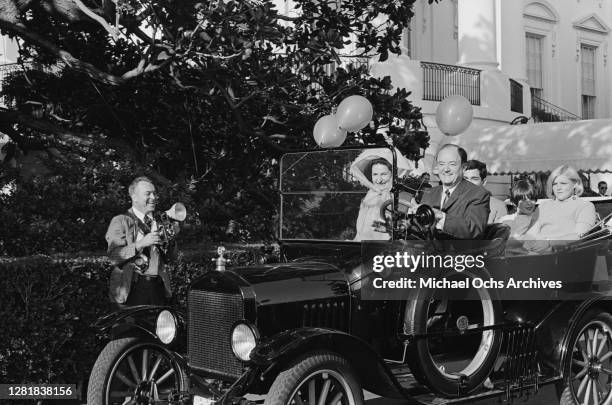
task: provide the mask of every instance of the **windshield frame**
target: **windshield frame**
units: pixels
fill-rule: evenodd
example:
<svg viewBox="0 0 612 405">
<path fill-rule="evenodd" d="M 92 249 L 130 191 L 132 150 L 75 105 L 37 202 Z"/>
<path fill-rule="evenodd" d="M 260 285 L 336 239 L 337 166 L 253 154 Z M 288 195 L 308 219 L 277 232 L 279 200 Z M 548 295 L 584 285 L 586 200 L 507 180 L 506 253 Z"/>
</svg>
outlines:
<svg viewBox="0 0 612 405">
<path fill-rule="evenodd" d="M 285 195 L 294 195 L 302 193 L 305 194 L 308 192 L 295 192 L 283 191 L 283 172 L 286 171 L 283 167 L 283 160 L 288 154 L 310 153 L 314 152 L 319 153 L 332 152 L 346 150 L 361 150 L 385 148 L 391 150 L 392 160 L 392 184 L 391 193 L 393 201 L 393 207 L 397 207 L 399 196 L 399 191 L 397 188 L 398 180 L 397 175 L 398 171 L 397 166 L 397 158 L 395 149 L 393 145 L 385 144 L 378 144 L 374 145 L 354 145 L 322 149 L 323 148 L 300 149 L 292 150 L 285 153 L 281 156 L 279 163 L 279 181 L 278 185 L 279 199 L 279 227 L 278 229 L 279 241 L 284 242 L 307 242 L 360 243 L 363 241 L 349 240 L 323 239 L 319 238 L 306 239 L 302 238 L 287 238 L 283 237 L 283 230 L 284 208 L 283 199 Z M 346 193 L 353 193 L 349 191 L 334 191 L 339 194 Z M 395 240 L 395 235 L 393 230 L 389 240 Z M 318 191 L 313 191 L 309 193 L 325 193 Z"/>
</svg>

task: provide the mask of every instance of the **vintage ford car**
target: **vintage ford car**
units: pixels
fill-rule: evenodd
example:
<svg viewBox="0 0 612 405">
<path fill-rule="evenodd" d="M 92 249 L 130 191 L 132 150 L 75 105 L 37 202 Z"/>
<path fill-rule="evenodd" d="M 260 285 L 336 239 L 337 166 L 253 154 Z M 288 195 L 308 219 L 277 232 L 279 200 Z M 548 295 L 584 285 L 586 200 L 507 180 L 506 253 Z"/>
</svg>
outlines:
<svg viewBox="0 0 612 405">
<path fill-rule="evenodd" d="M 247 267 L 226 267 L 222 255 L 217 261 L 217 269 L 205 272 L 189 286 L 187 314 L 165 307 L 135 307 L 107 316 L 98 323 L 102 329 L 112 329 L 114 338 L 101 352 L 90 377 L 87 404 L 275 404 L 362 404 L 364 390 L 383 397 L 398 398 L 414 404 L 439 404 L 461 400 L 469 402 L 491 398 L 493 404 L 528 392 L 534 396 L 543 385 L 555 385 L 561 404 L 612 404 L 612 304 L 609 300 L 610 235 L 605 218 L 584 238 L 535 253 L 507 244 L 508 230 L 499 225 L 486 228 L 484 240 L 458 244 L 431 230 L 432 212 L 425 205 L 412 214 L 402 207 L 403 186 L 398 174 L 396 150 L 379 147 L 376 151 L 365 148 L 346 148 L 288 153 L 281 161 L 280 196 L 280 252 L 276 260 Z M 536 283 L 533 289 L 502 290 L 491 283 L 477 283 L 459 293 L 451 287 L 428 284 L 411 288 L 378 291 L 372 287 L 375 277 L 394 277 L 387 271 L 373 271 L 373 257 L 394 252 L 484 257 L 485 267 L 473 270 L 445 272 L 437 268 L 432 270 L 436 278 L 458 283 L 467 278 L 506 283 L 515 279 Z M 351 165 L 364 153 L 374 155 L 379 152 L 393 162 L 392 197 L 381 207 L 380 238 L 374 241 L 355 240 L 355 224 L 366 189 L 352 174 Z M 541 289 L 537 282 L 561 282 Z"/>
</svg>

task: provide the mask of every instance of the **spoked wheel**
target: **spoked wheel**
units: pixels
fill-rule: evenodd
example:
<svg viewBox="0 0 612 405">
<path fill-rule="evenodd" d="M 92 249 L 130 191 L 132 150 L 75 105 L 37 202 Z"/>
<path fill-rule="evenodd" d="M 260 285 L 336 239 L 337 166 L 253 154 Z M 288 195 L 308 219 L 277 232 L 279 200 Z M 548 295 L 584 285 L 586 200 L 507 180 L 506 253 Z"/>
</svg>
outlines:
<svg viewBox="0 0 612 405">
<path fill-rule="evenodd" d="M 98 357 L 91 374 L 88 387 L 88 405 L 134 405 L 170 402 L 180 392 L 185 390 L 184 375 L 180 367 L 173 359 L 169 351 L 164 347 L 156 343 L 133 338 L 123 338 L 109 342 Z"/>
<path fill-rule="evenodd" d="M 563 405 L 576 404 L 587 405 L 612 404 L 612 316 L 607 313 L 590 312 L 582 319 L 586 321 L 573 340 L 572 353 L 568 363 L 569 371 L 561 401 Z"/>
<path fill-rule="evenodd" d="M 415 296 L 406 303 L 405 332 L 410 335 L 427 335 L 416 339 L 409 349 L 408 362 L 417 379 L 442 395 L 450 397 L 458 396 L 474 391 L 484 382 L 493 368 L 501 346 L 502 332 L 494 328 L 478 332 L 477 328 L 490 327 L 500 322 L 501 310 L 497 294 L 492 290 L 484 288 L 473 288 L 466 291 L 443 289 L 430 289 L 424 288 L 417 291 Z M 477 275 L 464 272 L 461 277 L 477 277 Z"/>
<path fill-rule="evenodd" d="M 264 405 L 291 405 L 314 404 L 343 405 L 363 405 L 362 391 L 353 372 L 345 359 L 333 353 L 313 353 L 298 360 L 277 376 L 266 398 Z"/>
</svg>

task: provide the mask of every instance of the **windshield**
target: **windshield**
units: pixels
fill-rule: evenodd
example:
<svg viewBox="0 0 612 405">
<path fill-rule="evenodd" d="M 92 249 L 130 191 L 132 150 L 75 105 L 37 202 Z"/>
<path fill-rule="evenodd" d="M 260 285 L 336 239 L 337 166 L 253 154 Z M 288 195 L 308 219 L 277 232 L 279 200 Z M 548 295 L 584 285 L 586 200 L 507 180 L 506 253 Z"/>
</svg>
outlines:
<svg viewBox="0 0 612 405">
<path fill-rule="evenodd" d="M 389 161 L 393 161 L 391 150 L 384 148 L 370 148 L 292 153 L 284 155 L 281 161 L 281 239 L 292 239 L 355 240 L 357 233 L 357 222 L 360 215 L 360 206 L 369 189 L 365 185 L 363 179 L 359 179 L 359 173 L 365 172 L 369 176 L 388 175 L 388 180 L 375 180 L 381 182 L 381 187 L 386 187 L 385 194 L 380 194 L 379 199 L 390 199 L 391 175 L 391 164 L 376 166 L 374 171 L 367 164 L 384 155 Z M 390 239 L 384 231 L 374 235 L 373 239 Z"/>
</svg>

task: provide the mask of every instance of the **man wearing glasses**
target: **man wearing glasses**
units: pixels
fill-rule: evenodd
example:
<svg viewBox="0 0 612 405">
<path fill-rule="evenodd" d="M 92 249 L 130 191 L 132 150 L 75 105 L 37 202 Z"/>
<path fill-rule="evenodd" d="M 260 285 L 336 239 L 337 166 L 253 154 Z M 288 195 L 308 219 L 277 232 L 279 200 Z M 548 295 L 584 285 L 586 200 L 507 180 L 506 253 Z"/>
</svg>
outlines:
<svg viewBox="0 0 612 405">
<path fill-rule="evenodd" d="M 436 166 L 440 180 L 442 184 L 427 191 L 423 196 L 421 203 L 431 206 L 434 210 L 437 219 L 436 228 L 457 239 L 477 239 L 481 237 L 486 227 L 489 214 L 490 194 L 486 189 L 475 185 L 464 179 L 463 173 L 467 158 L 467 154 L 463 148 L 453 144 L 446 144 L 440 148 L 436 157 Z"/>
</svg>

